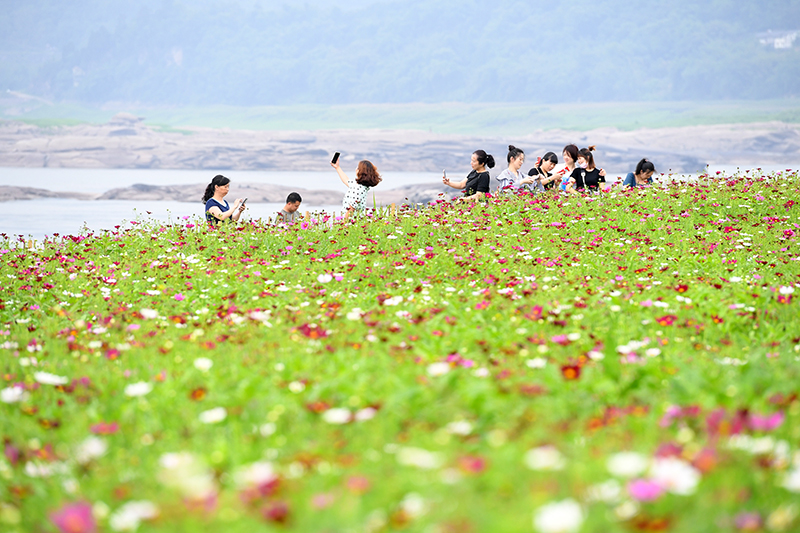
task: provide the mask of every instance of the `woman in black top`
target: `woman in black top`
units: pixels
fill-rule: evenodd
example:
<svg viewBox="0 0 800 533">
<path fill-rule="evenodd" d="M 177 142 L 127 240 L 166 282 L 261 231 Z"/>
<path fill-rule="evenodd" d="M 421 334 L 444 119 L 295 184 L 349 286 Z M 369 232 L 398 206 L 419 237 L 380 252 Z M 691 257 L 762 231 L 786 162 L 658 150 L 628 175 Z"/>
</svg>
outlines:
<svg viewBox="0 0 800 533">
<path fill-rule="evenodd" d="M 474 200 L 479 199 L 489 192 L 490 184 L 490 176 L 487 167 L 492 169 L 495 165 L 494 157 L 483 150 L 477 150 L 472 154 L 471 159 L 472 172 L 463 180 L 459 182 L 455 182 L 443 175 L 443 183 L 453 188 L 464 190 L 464 196 L 459 199 L 463 200 Z"/>
<path fill-rule="evenodd" d="M 554 188 L 560 177 L 551 173 L 553 169 L 558 163 L 558 159 L 555 153 L 551 152 L 548 152 L 538 161 L 536 166 L 529 170 L 528 176 L 537 177 L 539 183 L 545 190 Z"/>
<path fill-rule="evenodd" d="M 575 181 L 576 190 L 587 189 L 591 191 L 598 191 L 600 183 L 605 183 L 605 170 L 596 168 L 592 153 L 596 147 L 590 146 L 580 150 L 577 160 L 577 166 L 571 176 Z"/>
</svg>

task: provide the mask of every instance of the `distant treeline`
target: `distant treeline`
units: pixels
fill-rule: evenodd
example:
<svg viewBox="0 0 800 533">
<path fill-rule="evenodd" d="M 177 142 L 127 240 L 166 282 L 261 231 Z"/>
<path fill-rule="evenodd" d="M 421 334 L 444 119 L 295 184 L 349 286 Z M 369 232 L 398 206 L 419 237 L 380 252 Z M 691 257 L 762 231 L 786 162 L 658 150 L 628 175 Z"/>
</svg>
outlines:
<svg viewBox="0 0 800 533">
<path fill-rule="evenodd" d="M 800 28 L 800 0 L 765 0 L 754 3 L 740 0 L 641 0 L 505 1 L 499 0 L 385 0 L 372 5 L 344 0 L 333 8 L 325 2 L 280 7 L 280 1 L 236 0 L 73 0 L 5 1 L 0 19 L 0 87 L 54 100 L 99 103 L 112 101 L 151 104 L 203 104 L 260 105 L 410 102 L 522 102 L 545 103 L 662 100 L 759 99 L 800 97 L 800 38 L 791 49 L 780 50 L 759 44 L 758 32 Z"/>
</svg>

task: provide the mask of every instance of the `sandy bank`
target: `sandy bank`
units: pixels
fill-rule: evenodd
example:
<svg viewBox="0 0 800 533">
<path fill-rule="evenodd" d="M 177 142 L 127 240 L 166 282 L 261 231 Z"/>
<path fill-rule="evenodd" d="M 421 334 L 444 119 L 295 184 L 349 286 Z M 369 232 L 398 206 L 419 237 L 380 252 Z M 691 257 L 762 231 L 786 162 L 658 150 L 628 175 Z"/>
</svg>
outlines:
<svg viewBox="0 0 800 533">
<path fill-rule="evenodd" d="M 192 127 L 179 131 L 161 131 L 130 115 L 120 114 L 107 124 L 43 128 L 15 122 L 0 123 L 0 166 L 17 167 L 215 169 L 250 170 L 329 170 L 328 158 L 336 150 L 343 152 L 343 161 L 352 165 L 360 159 L 370 159 L 382 170 L 438 172 L 443 168 L 467 170 L 470 152 L 480 148 L 490 151 L 502 165 L 509 142 L 521 147 L 530 155 L 540 155 L 551 150 L 559 153 L 564 145 L 573 142 L 580 145 L 597 144 L 597 164 L 610 172 L 628 172 L 642 156 L 654 160 L 660 171 L 695 172 L 710 164 L 740 164 L 745 165 L 792 164 L 800 161 L 800 130 L 798 126 L 777 122 L 754 124 L 703 126 L 622 131 L 611 128 L 580 132 L 558 130 L 532 131 L 528 135 L 509 138 L 451 135 L 405 130 L 252 131 Z"/>
</svg>

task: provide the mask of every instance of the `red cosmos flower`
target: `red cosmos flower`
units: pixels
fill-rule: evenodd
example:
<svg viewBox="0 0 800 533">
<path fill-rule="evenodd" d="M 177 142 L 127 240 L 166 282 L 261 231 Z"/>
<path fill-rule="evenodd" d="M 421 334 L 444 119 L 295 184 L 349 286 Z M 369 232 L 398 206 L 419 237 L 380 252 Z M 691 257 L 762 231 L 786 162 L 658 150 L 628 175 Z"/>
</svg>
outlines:
<svg viewBox="0 0 800 533">
<path fill-rule="evenodd" d="M 571 380 L 575 380 L 579 379 L 581 371 L 581 367 L 577 365 L 565 365 L 561 367 L 561 372 L 564 378 L 569 381 Z"/>
<path fill-rule="evenodd" d="M 206 397 L 207 393 L 207 389 L 204 387 L 199 387 L 193 390 L 192 390 L 189 396 L 191 400 L 196 401 L 201 401 Z"/>
<path fill-rule="evenodd" d="M 656 318 L 656 321 L 659 325 L 664 326 L 669 326 L 673 324 L 677 319 L 678 317 L 674 315 L 664 315 L 664 316 Z"/>
<path fill-rule="evenodd" d="M 792 299 L 792 295 L 785 295 L 779 294 L 777 297 L 777 302 L 783 304 L 790 304 Z"/>
<path fill-rule="evenodd" d="M 689 287 L 687 286 L 689 285 L 682 284 L 678 284 L 680 285 L 675 286 L 675 291 L 680 292 L 678 293 L 683 293 L 687 291 Z"/>
<path fill-rule="evenodd" d="M 483 472 L 487 466 L 487 461 L 483 458 L 479 456 L 467 455 L 458 458 L 458 465 L 459 469 L 468 474 L 478 474 Z"/>
<path fill-rule="evenodd" d="M 311 339 L 315 339 L 324 338 L 328 336 L 328 331 L 321 327 L 317 325 L 304 324 L 294 329 L 306 337 Z"/>
<path fill-rule="evenodd" d="M 92 513 L 92 506 L 87 502 L 79 502 L 66 505 L 59 510 L 50 514 L 50 521 L 57 527 L 61 533 L 95 533 L 97 528 L 95 520 Z"/>
<path fill-rule="evenodd" d="M 101 422 L 90 427 L 90 431 L 95 434 L 100 435 L 111 435 L 115 433 L 119 430 L 119 424 L 116 422 L 106 423 L 108 422 Z"/>
<path fill-rule="evenodd" d="M 717 315 L 712 315 L 711 318 L 714 323 L 719 324 L 724 323 L 724 319 Z"/>
<path fill-rule="evenodd" d="M 278 501 L 267 505 L 261 511 L 262 515 L 267 521 L 280 523 L 282 524 L 287 522 L 290 513 L 288 504 L 282 501 Z"/>
<path fill-rule="evenodd" d="M 318 414 L 323 412 L 331 408 L 331 405 L 326 402 L 322 401 L 313 402 L 306 404 L 306 408 L 310 411 Z"/>
<path fill-rule="evenodd" d="M 489 302 L 486 300 L 482 300 L 482 301 L 476 304 L 475 307 L 476 310 L 481 310 L 485 309 L 489 306 Z"/>
<path fill-rule="evenodd" d="M 525 318 L 532 320 L 538 320 L 542 318 L 543 314 L 543 307 L 538 305 L 532 307 L 528 310 L 524 312 Z"/>
</svg>

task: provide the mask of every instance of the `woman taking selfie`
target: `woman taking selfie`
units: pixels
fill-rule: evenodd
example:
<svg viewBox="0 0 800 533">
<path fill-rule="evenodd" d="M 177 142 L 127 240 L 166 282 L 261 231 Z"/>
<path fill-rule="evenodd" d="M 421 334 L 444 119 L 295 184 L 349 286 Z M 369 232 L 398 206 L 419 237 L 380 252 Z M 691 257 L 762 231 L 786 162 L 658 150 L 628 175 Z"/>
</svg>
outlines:
<svg viewBox="0 0 800 533">
<path fill-rule="evenodd" d="M 494 157 L 483 150 L 476 150 L 471 157 L 471 164 L 472 170 L 464 180 L 457 182 L 452 181 L 444 175 L 442 179 L 444 184 L 456 189 L 464 189 L 464 196 L 459 199 L 467 202 L 482 198 L 485 194 L 489 193 L 490 181 L 490 177 L 487 167 L 492 169 L 495 165 Z"/>
<path fill-rule="evenodd" d="M 222 221 L 231 220 L 238 221 L 245 208 L 244 202 L 242 198 L 235 199 L 232 209 L 224 198 L 228 194 L 230 186 L 230 179 L 222 175 L 218 175 L 213 178 L 211 182 L 207 187 L 202 200 L 205 204 L 205 213 L 206 219 L 210 224 L 215 225 Z"/>
<path fill-rule="evenodd" d="M 366 204 L 366 196 L 370 188 L 377 186 L 382 180 L 376 168 L 370 161 L 364 160 L 360 161 L 356 170 L 356 180 L 350 180 L 340 167 L 338 158 L 330 164 L 335 168 L 340 179 L 348 188 L 348 190 L 343 199 L 342 207 L 345 212 L 358 211 L 364 211 Z"/>
</svg>

